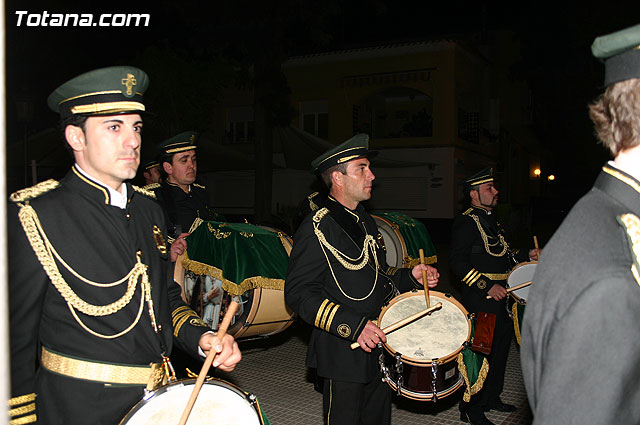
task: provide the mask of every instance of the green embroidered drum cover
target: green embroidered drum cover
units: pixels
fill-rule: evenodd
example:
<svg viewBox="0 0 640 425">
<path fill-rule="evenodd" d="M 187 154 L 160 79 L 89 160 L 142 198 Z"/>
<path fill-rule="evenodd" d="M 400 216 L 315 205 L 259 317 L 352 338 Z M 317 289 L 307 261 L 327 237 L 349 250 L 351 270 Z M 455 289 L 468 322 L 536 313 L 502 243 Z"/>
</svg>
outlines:
<svg viewBox="0 0 640 425">
<path fill-rule="evenodd" d="M 378 211 L 373 214 L 386 219 L 397 226 L 405 242 L 409 259 L 408 267 L 413 267 L 420 262 L 419 249 L 424 249 L 425 261 L 428 265 L 437 262 L 436 251 L 425 225 L 419 221 L 402 213 L 390 211 Z"/>
<path fill-rule="evenodd" d="M 283 290 L 289 259 L 285 246 L 285 234 L 250 224 L 208 221 L 202 223 L 194 232 L 187 237 L 187 257 L 183 262 L 184 268 L 198 274 L 205 274 L 220 279 L 223 283 L 223 289 L 232 295 L 239 295 L 251 289 L 258 287 Z"/>
</svg>

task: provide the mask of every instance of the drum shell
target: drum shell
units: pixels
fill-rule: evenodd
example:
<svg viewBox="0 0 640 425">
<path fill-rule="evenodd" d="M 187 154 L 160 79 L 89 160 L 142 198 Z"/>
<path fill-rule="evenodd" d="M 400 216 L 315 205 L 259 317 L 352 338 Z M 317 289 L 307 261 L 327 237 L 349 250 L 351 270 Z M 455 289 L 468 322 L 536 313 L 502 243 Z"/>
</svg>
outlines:
<svg viewBox="0 0 640 425">
<path fill-rule="evenodd" d="M 457 357 L 471 337 L 471 320 L 467 311 L 460 303 L 448 294 L 435 291 L 429 291 L 431 306 L 437 302 L 448 303 L 459 310 L 459 314 L 465 318 L 467 327 L 466 332 L 458 348 L 436 359 L 420 359 L 397 352 L 388 342 L 384 344 L 384 363 L 386 367 L 385 380 L 394 391 L 398 390 L 398 375 L 402 376 L 400 394 L 408 398 L 425 401 L 434 399 L 434 393 L 433 389 L 434 381 L 433 377 L 435 368 L 435 394 L 436 398 L 446 397 L 461 387 L 464 381 L 458 369 Z M 377 323 L 382 324 L 382 320 L 387 311 L 397 303 L 408 297 L 420 297 L 424 300 L 424 291 L 417 291 L 409 293 L 401 294 L 395 298 L 382 310 Z M 398 356 L 402 366 L 402 372 L 398 373 L 396 366 Z"/>
<path fill-rule="evenodd" d="M 261 415 L 255 397 L 245 393 L 239 388 L 228 382 L 216 379 L 212 379 L 204 382 L 189 419 L 186 425 L 202 425 L 214 423 L 222 425 L 259 425 L 263 423 Z M 132 407 L 118 425 L 171 425 L 178 422 L 188 399 L 192 392 L 196 381 L 195 378 L 173 382 L 155 391 Z M 207 388 L 215 388 L 215 395 L 225 395 L 227 404 L 232 404 L 231 411 L 241 412 L 242 423 L 237 422 L 225 421 L 226 415 L 219 412 L 219 417 L 215 418 L 215 409 L 208 415 L 205 421 L 200 420 L 195 416 L 199 403 L 205 396 Z M 178 392 L 184 400 L 175 401 L 179 397 L 171 397 Z"/>
<path fill-rule="evenodd" d="M 294 312 L 286 305 L 283 290 L 257 287 L 249 290 L 240 296 L 242 301 L 241 307 L 238 311 L 227 332 L 236 339 L 243 338 L 270 336 L 284 331 L 292 324 L 295 318 Z M 181 264 L 182 255 L 176 263 L 174 278 L 182 288 L 182 299 L 202 316 L 202 309 L 194 306 L 191 292 L 194 287 L 202 287 L 206 276 L 185 271 Z M 292 239 L 287 235 L 275 229 L 264 226 L 258 226 L 282 235 L 281 240 L 288 255 L 290 254 L 292 246 Z M 233 297 L 225 291 L 224 299 L 227 304 Z M 222 314 L 219 314 L 219 321 L 222 321 Z M 201 282 L 197 283 L 198 278 Z"/>
<path fill-rule="evenodd" d="M 386 258 L 388 265 L 399 268 L 403 267 L 407 264 L 408 258 L 408 253 L 405 241 L 397 226 L 386 218 L 372 214 L 372 217 L 376 223 L 377 227 L 383 237 L 386 251 Z"/>
</svg>

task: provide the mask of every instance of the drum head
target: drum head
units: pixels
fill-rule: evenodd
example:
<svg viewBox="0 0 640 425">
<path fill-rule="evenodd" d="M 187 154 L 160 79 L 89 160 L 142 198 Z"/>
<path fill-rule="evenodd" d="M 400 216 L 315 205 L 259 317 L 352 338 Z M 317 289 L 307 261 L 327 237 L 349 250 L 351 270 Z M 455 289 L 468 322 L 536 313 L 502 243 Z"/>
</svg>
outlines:
<svg viewBox="0 0 640 425">
<path fill-rule="evenodd" d="M 372 215 L 375 221 L 379 231 L 382 235 L 386 250 L 386 259 L 388 265 L 399 268 L 403 266 L 404 259 L 407 255 L 406 245 L 399 231 L 396 229 L 392 223 L 384 218 L 378 216 Z"/>
<path fill-rule="evenodd" d="M 186 425 L 214 424 L 219 425 L 230 425 L 261 424 L 260 419 L 256 410 L 250 403 L 245 394 L 229 383 L 214 380 L 205 382 L 197 398 Z M 171 384 L 160 389 L 149 398 L 138 403 L 127 415 L 120 425 L 173 425 L 178 424 L 193 390 L 195 380 L 188 380 Z"/>
<path fill-rule="evenodd" d="M 525 262 L 517 265 L 511 272 L 507 280 L 509 287 L 514 287 L 526 282 L 532 281 L 537 266 L 537 262 Z M 515 297 L 521 299 L 526 300 L 530 287 L 530 285 L 510 293 Z"/>
<path fill-rule="evenodd" d="M 433 359 L 445 359 L 457 354 L 462 348 L 463 343 L 470 338 L 471 324 L 467 311 L 456 300 L 436 291 L 430 291 L 430 303 L 432 307 L 439 302 L 443 303 L 442 308 L 403 327 L 387 335 L 387 342 L 385 346 L 392 354 L 399 353 L 405 358 L 411 359 L 416 362 L 429 362 Z M 423 290 L 412 293 L 402 294 L 392 300 L 388 307 L 382 311 L 379 321 L 379 327 L 383 328 L 399 321 L 427 308 Z"/>
</svg>

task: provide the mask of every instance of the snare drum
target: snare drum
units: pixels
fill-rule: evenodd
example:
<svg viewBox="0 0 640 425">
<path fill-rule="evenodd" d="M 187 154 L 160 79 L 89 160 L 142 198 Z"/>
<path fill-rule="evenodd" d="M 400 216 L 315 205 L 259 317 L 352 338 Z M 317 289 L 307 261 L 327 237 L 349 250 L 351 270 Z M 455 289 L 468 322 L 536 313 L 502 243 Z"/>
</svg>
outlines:
<svg viewBox="0 0 640 425">
<path fill-rule="evenodd" d="M 246 224 L 228 223 L 216 223 L 215 226 L 205 221 L 188 239 L 188 244 L 198 244 L 198 248 L 207 247 L 194 252 L 192 245 L 188 249 L 195 256 L 186 260 L 185 271 L 174 279 L 182 286 L 184 301 L 192 307 L 210 327 L 216 330 L 223 317 L 227 307 L 234 297 L 240 298 L 240 305 L 227 332 L 237 339 L 258 336 L 269 336 L 282 332 L 293 323 L 294 313 L 285 303 L 283 287 L 288 259 L 292 246 L 292 239 L 283 233 L 271 228 Z M 262 265 L 266 268 L 273 266 L 274 262 L 267 256 L 274 255 L 275 247 L 282 251 L 278 258 L 284 256 L 284 266 L 281 279 L 257 276 L 248 272 L 249 266 Z M 247 271 L 250 288 L 243 292 L 241 286 L 228 282 L 225 288 L 222 278 L 231 275 L 238 270 Z M 207 257 L 208 250 L 228 252 L 227 254 Z M 220 260 L 220 256 L 234 259 L 231 263 Z M 225 243 L 232 241 L 233 236 L 237 237 L 234 243 Z M 183 266 L 183 258 L 176 261 Z M 236 283 L 241 278 L 233 278 Z M 177 266 L 176 273 L 180 273 Z"/>
<path fill-rule="evenodd" d="M 188 419 L 187 425 L 213 424 L 220 425 L 262 425 L 264 422 L 255 396 L 244 392 L 230 383 L 214 379 L 204 382 Z M 193 390 L 195 382 L 193 379 L 174 382 L 155 391 L 146 396 L 131 409 L 120 423 L 120 425 L 173 425 L 178 424 Z"/>
<path fill-rule="evenodd" d="M 511 313 L 514 324 L 514 332 L 518 343 L 520 344 L 521 340 L 520 328 L 526 306 L 526 299 L 531 285 L 522 288 L 510 293 L 511 297 L 516 301 L 511 304 Z M 533 261 L 531 262 L 524 262 L 517 265 L 510 273 L 507 280 L 509 287 L 514 287 L 523 283 L 532 281 L 537 265 L 537 261 Z"/>
<path fill-rule="evenodd" d="M 430 302 L 432 306 L 439 302 L 443 304 L 442 308 L 387 335 L 387 341 L 384 345 L 385 353 L 380 360 L 384 378 L 388 385 L 400 395 L 417 400 L 435 400 L 453 394 L 464 382 L 458 368 L 457 356 L 471 337 L 471 321 L 467 310 L 456 300 L 448 294 L 430 290 Z M 395 298 L 381 311 L 378 322 L 381 329 L 427 308 L 423 290 L 401 294 Z"/>
<path fill-rule="evenodd" d="M 520 263 L 513 268 L 508 277 L 507 282 L 509 287 L 514 287 L 523 283 L 532 281 L 537 265 L 537 261 L 530 262 L 526 262 Z M 530 286 L 527 286 L 510 293 L 513 298 L 521 304 L 526 305 L 526 298 L 528 294 Z"/>
<path fill-rule="evenodd" d="M 399 230 L 399 227 L 386 218 L 372 214 L 372 217 L 375 221 L 379 231 L 383 238 L 386 251 L 386 259 L 388 265 L 399 268 L 404 265 L 405 260 L 408 256 L 406 244 Z"/>
<path fill-rule="evenodd" d="M 424 249 L 426 264 L 432 264 L 437 262 L 437 258 L 434 245 L 424 224 L 413 218 L 401 213 L 392 211 L 379 211 L 371 215 L 375 221 L 379 231 L 382 236 L 386 252 L 386 259 L 388 265 L 399 268 L 404 267 L 412 268 L 420 262 L 419 249 Z"/>
</svg>

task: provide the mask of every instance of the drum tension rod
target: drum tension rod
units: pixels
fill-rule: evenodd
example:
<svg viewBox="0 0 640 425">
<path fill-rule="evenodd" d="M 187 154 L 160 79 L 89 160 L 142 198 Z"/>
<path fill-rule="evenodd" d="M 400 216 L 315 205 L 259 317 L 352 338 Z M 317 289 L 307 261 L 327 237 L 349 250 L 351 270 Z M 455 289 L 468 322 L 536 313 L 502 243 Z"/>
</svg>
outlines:
<svg viewBox="0 0 640 425">
<path fill-rule="evenodd" d="M 396 363 L 395 365 L 397 378 L 396 384 L 397 388 L 397 395 L 399 396 L 401 395 L 401 391 L 403 384 L 403 364 L 400 353 L 396 353 L 394 356 Z"/>
<path fill-rule="evenodd" d="M 436 359 L 432 359 L 431 371 L 432 375 L 432 390 L 433 396 L 432 401 L 435 403 L 437 400 L 437 386 L 436 388 L 437 381 L 438 361 L 437 357 Z"/>
</svg>

